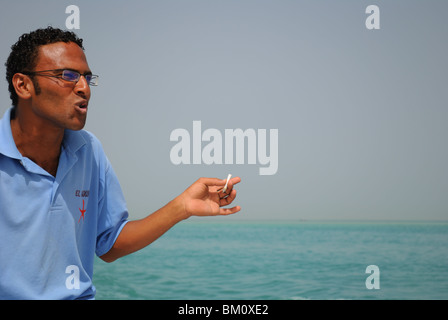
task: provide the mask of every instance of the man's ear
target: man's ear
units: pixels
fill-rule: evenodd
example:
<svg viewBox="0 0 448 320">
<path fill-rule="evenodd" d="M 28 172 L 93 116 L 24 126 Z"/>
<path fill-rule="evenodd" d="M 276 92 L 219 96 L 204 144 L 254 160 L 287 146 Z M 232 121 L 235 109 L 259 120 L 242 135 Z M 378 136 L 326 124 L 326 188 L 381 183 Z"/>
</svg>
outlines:
<svg viewBox="0 0 448 320">
<path fill-rule="evenodd" d="M 27 76 L 21 73 L 15 73 L 12 79 L 12 83 L 19 98 L 26 100 L 31 98 L 32 97 L 32 93 L 34 93 L 34 86 L 32 80 Z"/>
</svg>

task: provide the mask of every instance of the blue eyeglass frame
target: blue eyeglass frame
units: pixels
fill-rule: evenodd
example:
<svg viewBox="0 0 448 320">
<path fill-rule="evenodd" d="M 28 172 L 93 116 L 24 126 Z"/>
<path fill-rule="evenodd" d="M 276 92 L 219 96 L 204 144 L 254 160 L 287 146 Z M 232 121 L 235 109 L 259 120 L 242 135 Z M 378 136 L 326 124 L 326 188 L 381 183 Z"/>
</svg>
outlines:
<svg viewBox="0 0 448 320">
<path fill-rule="evenodd" d="M 20 72 L 26 75 L 35 76 L 42 76 L 58 78 L 63 80 L 72 82 L 77 83 L 82 76 L 84 76 L 88 84 L 92 86 L 98 86 L 98 80 L 99 76 L 95 75 L 90 72 L 85 72 L 87 73 L 82 74 L 75 70 L 69 69 L 53 69 L 51 70 L 32 71 L 28 71 Z M 62 72 L 61 75 L 43 74 L 47 72 Z"/>
</svg>

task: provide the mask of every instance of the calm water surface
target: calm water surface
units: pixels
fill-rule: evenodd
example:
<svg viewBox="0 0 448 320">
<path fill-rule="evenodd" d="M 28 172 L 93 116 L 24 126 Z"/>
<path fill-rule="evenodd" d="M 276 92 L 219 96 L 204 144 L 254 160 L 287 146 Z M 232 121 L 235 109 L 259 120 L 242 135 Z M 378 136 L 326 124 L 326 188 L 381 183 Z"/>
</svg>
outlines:
<svg viewBox="0 0 448 320">
<path fill-rule="evenodd" d="M 111 264 L 107 264 L 98 259 L 95 264 L 94 283 L 97 289 L 97 299 L 238 299 L 389 299 L 448 299 L 448 222 L 442 222 L 361 222 L 203 222 L 193 221 L 179 224 L 150 246 Z M 367 290 L 366 285 L 368 265 L 377 265 L 380 271 L 379 281 L 380 289 Z"/>
</svg>

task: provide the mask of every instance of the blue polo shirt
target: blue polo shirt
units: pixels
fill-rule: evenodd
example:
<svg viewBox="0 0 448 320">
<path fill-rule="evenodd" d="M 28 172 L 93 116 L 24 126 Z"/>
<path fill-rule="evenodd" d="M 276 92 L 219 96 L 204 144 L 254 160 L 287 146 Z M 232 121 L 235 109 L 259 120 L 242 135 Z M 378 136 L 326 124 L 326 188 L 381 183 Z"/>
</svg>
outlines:
<svg viewBox="0 0 448 320">
<path fill-rule="evenodd" d="M 101 256 L 109 251 L 127 221 L 128 214 L 123 194 L 116 176 L 98 140 L 88 131 L 65 131 L 56 178 L 52 176 L 28 158 L 22 156 L 15 145 L 11 131 L 10 122 L 11 108 L 0 121 L 0 299 L 93 299 L 96 291 L 92 281 L 95 254 Z"/>
</svg>

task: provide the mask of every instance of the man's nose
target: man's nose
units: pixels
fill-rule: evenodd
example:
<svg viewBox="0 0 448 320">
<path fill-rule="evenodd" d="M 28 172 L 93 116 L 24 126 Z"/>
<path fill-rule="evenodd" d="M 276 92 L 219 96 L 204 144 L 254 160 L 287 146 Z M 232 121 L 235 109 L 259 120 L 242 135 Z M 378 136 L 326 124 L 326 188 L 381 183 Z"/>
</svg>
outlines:
<svg viewBox="0 0 448 320">
<path fill-rule="evenodd" d="M 88 98 L 90 97 L 90 87 L 85 77 L 86 76 L 81 75 L 78 81 L 75 86 L 75 91 L 77 94 L 85 97 Z"/>
</svg>

